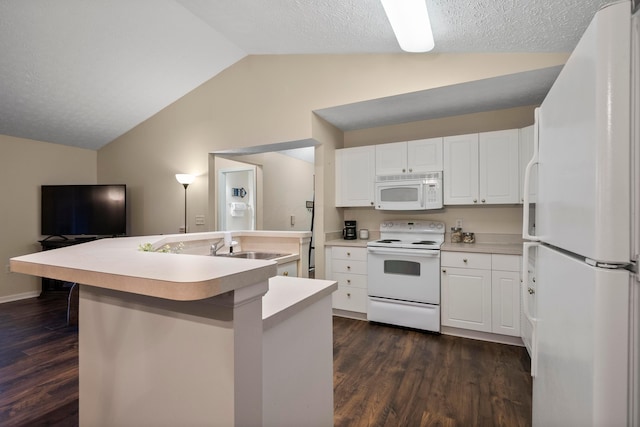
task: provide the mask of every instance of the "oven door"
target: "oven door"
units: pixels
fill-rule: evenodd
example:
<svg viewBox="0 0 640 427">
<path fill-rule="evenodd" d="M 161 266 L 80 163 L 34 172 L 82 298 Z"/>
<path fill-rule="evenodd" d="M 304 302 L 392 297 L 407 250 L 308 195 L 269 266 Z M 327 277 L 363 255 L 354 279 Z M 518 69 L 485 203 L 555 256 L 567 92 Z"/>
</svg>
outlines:
<svg viewBox="0 0 640 427">
<path fill-rule="evenodd" d="M 440 250 L 432 250 L 390 248 L 368 247 L 368 296 L 434 304 L 440 304 Z"/>
</svg>

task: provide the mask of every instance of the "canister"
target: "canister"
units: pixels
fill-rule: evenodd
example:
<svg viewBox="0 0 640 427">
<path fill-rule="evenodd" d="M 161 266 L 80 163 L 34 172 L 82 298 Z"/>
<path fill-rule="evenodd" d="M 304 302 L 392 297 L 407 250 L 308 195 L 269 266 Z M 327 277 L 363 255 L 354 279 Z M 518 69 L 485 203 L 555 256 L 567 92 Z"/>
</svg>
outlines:
<svg viewBox="0 0 640 427">
<path fill-rule="evenodd" d="M 463 234 L 463 243 L 475 243 L 475 237 L 474 233 L 470 232 L 466 232 L 464 233 Z"/>
<path fill-rule="evenodd" d="M 462 228 L 458 227 L 452 227 L 451 230 L 451 236 L 450 234 L 451 243 L 458 243 L 462 242 L 463 237 L 462 234 Z"/>
</svg>

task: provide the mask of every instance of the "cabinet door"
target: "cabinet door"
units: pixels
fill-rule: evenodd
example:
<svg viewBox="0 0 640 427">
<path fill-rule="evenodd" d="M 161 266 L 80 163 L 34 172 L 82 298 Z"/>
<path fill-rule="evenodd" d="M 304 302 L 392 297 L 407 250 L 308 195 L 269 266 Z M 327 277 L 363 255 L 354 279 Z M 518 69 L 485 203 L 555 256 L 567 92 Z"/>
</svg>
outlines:
<svg viewBox="0 0 640 427">
<path fill-rule="evenodd" d="M 478 202 L 478 134 L 470 134 L 447 137 L 443 138 L 444 160 L 444 169 L 443 184 L 444 192 L 443 201 L 445 205 L 466 204 L 474 204 Z"/>
<path fill-rule="evenodd" d="M 481 204 L 507 204 L 519 202 L 519 134 L 517 129 L 511 129 L 502 131 L 479 133 L 479 195 Z"/>
<path fill-rule="evenodd" d="M 491 311 L 492 307 L 491 294 L 491 270 L 485 270 L 444 267 L 441 273 L 441 286 L 442 294 L 441 299 L 442 325 L 486 332 L 492 332 L 492 316 Z"/>
<path fill-rule="evenodd" d="M 407 141 L 407 164 L 409 173 L 419 173 L 437 171 L 443 171 L 443 137 L 435 138 Z"/>
<path fill-rule="evenodd" d="M 277 267 L 277 275 L 282 276 L 296 277 L 298 276 L 297 271 L 297 261 L 293 261 L 285 264 L 279 264 Z"/>
<path fill-rule="evenodd" d="M 363 147 L 358 147 L 335 150 L 335 178 L 336 206 L 340 207 L 349 206 L 373 206 L 375 198 L 374 186 L 375 182 L 375 146 L 367 146 Z"/>
<path fill-rule="evenodd" d="M 391 143 L 375 145 L 375 158 L 376 160 L 375 175 L 390 175 L 407 173 L 407 142 L 397 142 L 395 143 Z"/>
<path fill-rule="evenodd" d="M 534 125 L 529 126 L 519 130 L 519 155 L 520 159 L 519 163 L 520 191 L 520 201 L 524 202 L 524 174 L 527 165 L 533 156 L 533 149 Z M 536 202 L 537 184 L 537 165 L 535 165 L 531 172 L 529 188 L 529 196 L 531 204 Z"/>
<path fill-rule="evenodd" d="M 512 271 L 500 271 L 494 270 L 492 273 L 492 332 L 505 335 L 520 336 L 520 316 L 521 312 L 520 307 L 520 273 Z"/>
</svg>

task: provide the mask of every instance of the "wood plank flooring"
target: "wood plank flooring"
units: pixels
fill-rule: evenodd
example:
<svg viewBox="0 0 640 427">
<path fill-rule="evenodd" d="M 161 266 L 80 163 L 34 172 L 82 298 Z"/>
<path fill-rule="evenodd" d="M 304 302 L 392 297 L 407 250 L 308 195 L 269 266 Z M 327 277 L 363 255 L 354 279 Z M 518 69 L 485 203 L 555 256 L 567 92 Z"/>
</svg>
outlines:
<svg viewBox="0 0 640 427">
<path fill-rule="evenodd" d="M 334 317 L 334 426 L 529 426 L 531 422 L 531 380 L 529 374 L 529 360 L 524 348 L 425 333 L 355 320 Z M 62 427 L 78 425 L 78 397 L 77 328 L 66 326 L 66 295 L 53 295 L 43 298 L 0 304 L 0 425 L 9 427 L 20 426 L 53 426 Z"/>
<path fill-rule="evenodd" d="M 334 317 L 334 426 L 531 426 L 531 393 L 530 360 L 524 348 L 435 334 L 426 333 Z"/>
<path fill-rule="evenodd" d="M 67 327 L 67 294 L 57 293 L 43 298 L 35 298 L 10 303 L 0 304 L 0 426 L 78 426 L 78 342 L 77 327 Z"/>
</svg>

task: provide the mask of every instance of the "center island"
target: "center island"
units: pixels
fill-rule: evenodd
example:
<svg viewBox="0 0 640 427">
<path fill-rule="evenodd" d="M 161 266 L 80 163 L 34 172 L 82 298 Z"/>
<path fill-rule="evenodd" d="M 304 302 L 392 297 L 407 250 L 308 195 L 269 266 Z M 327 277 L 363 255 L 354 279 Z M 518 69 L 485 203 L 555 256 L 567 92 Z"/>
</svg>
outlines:
<svg viewBox="0 0 640 427">
<path fill-rule="evenodd" d="M 295 264 L 303 277 L 309 269 L 306 259 L 310 237 L 310 232 L 241 231 L 228 233 L 218 232 L 100 239 L 58 249 L 16 257 L 10 260 L 10 271 L 78 283 L 79 290 L 79 425 L 104 426 L 242 426 L 333 425 L 333 364 L 331 294 L 337 287 L 336 282 L 304 278 L 276 276 L 280 264 Z M 275 260 L 243 259 L 228 256 L 211 256 L 212 251 L 223 254 L 229 250 L 220 244 L 220 239 L 232 240 L 235 251 L 265 251 L 279 253 Z"/>
</svg>

